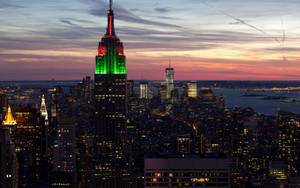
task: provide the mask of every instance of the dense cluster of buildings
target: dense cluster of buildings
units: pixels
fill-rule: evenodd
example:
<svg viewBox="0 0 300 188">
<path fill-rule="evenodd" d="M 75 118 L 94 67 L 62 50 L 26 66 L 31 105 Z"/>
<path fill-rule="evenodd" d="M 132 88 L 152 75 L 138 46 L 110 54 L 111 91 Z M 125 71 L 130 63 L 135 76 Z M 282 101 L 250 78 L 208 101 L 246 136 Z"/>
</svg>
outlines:
<svg viewBox="0 0 300 188">
<path fill-rule="evenodd" d="M 225 100 L 222 95 L 216 97 L 211 89 L 199 87 L 199 83 L 189 82 L 174 85 L 169 100 L 166 96 L 167 90 L 163 92 L 161 88 L 166 82 L 159 83 L 141 81 L 127 82 L 126 93 L 132 94 L 123 98 L 119 86 L 111 88 L 99 94 L 101 105 L 97 104 L 95 96 L 95 87 L 92 80 L 88 76 L 78 84 L 71 87 L 67 90 L 61 87 L 45 89 L 36 89 L 28 95 L 27 88 L 19 88 L 11 87 L 11 91 L 1 95 L 0 159 L 1 175 L 0 187 L 30 187 L 36 185 L 56 187 L 195 187 L 297 187 L 299 183 L 300 116 L 279 109 L 277 117 L 258 114 L 249 108 L 226 108 Z M 17 91 L 21 95 L 29 96 L 31 102 L 23 103 L 13 98 Z M 147 89 L 151 88 L 151 97 L 140 97 L 145 88 L 140 85 L 146 85 Z M 100 111 L 104 106 L 108 111 Z M 111 102 L 102 101 L 103 97 Z"/>
<path fill-rule="evenodd" d="M 238 187 L 297 187 L 300 182 L 300 116 L 286 111 L 278 111 L 278 117 L 261 115 L 248 108 L 227 108 L 223 96 L 215 96 L 210 88 L 199 87 L 199 82 L 188 82 L 174 83 L 174 68 L 168 67 L 165 71 L 165 81 L 159 83 L 131 81 L 127 80 L 126 61 L 123 44 L 117 36 L 114 29 L 114 13 L 111 6 L 108 12 L 108 24 L 106 33 L 99 43 L 96 59 L 94 82 L 88 76 L 76 85 L 69 87 L 58 86 L 44 89 L 15 86 L 3 86 L 0 90 L 0 188 L 38 187 L 86 188 L 191 187 L 210 187 L 215 188 Z"/>
</svg>

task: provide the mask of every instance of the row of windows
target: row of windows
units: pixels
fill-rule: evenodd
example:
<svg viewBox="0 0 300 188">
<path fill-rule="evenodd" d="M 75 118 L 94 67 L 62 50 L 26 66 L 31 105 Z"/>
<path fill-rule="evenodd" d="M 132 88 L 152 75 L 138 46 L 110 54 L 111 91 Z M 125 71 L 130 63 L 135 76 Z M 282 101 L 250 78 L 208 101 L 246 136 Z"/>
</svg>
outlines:
<svg viewBox="0 0 300 188">
<path fill-rule="evenodd" d="M 204 172 L 164 172 L 146 173 L 146 176 L 149 177 L 181 177 L 186 177 L 203 176 L 224 176 L 224 177 L 228 176 L 228 172 L 210 172 L 206 171 Z"/>
<path fill-rule="evenodd" d="M 228 181 L 228 177 L 226 178 L 208 177 L 194 177 L 190 178 L 147 178 L 144 180 L 148 183 L 152 182 L 154 183 L 158 182 L 157 183 L 176 182 L 181 183 L 190 183 L 195 182 L 195 183 L 199 182 L 204 183 L 208 182 L 219 183 L 227 183 Z"/>
<path fill-rule="evenodd" d="M 125 118 L 125 116 L 123 115 L 106 115 L 107 118 Z"/>
<path fill-rule="evenodd" d="M 111 85 L 127 85 L 123 82 L 119 82 L 121 83 L 114 83 Z"/>
<path fill-rule="evenodd" d="M 208 187 L 227 187 L 230 185 L 227 183 L 218 184 L 212 183 L 206 183 L 208 184 L 200 183 L 146 183 L 146 187 L 201 187 L 199 186 Z"/>
<path fill-rule="evenodd" d="M 100 98 L 107 97 L 125 97 L 125 95 L 96 95 L 96 97 L 102 97 Z"/>
<path fill-rule="evenodd" d="M 220 169 L 222 168 L 218 169 L 163 169 L 165 168 L 153 169 L 148 168 L 145 170 L 150 171 L 186 171 L 201 172 L 201 171 L 208 172 L 219 172 L 223 171 L 227 172 L 229 170 L 227 169 Z M 157 119 L 157 121 L 162 121 L 159 119 Z"/>
</svg>

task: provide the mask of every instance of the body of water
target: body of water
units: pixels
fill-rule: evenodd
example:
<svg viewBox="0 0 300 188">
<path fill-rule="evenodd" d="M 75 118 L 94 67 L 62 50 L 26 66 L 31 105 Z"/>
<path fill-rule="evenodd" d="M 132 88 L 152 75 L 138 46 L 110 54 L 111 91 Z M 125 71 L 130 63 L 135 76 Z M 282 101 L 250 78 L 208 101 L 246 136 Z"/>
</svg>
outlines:
<svg viewBox="0 0 300 188">
<path fill-rule="evenodd" d="M 277 115 L 279 109 L 284 110 L 298 114 L 300 114 L 300 102 L 296 102 L 298 100 L 300 101 L 300 93 L 296 91 L 292 92 L 274 92 L 270 91 L 266 92 L 252 92 L 254 91 L 249 92 L 245 89 L 213 89 L 214 94 L 217 96 L 220 94 L 223 94 L 226 103 L 226 107 L 231 108 L 236 105 L 240 107 L 250 107 L 260 114 L 271 115 Z"/>
</svg>

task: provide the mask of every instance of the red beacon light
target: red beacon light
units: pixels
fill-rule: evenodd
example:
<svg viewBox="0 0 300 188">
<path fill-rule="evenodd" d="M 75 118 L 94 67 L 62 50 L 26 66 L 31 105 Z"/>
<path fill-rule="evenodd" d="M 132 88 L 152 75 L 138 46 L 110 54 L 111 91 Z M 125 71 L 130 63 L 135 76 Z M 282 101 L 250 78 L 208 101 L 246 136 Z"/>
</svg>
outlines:
<svg viewBox="0 0 300 188">
<path fill-rule="evenodd" d="M 118 49 L 118 51 L 117 55 L 120 56 L 124 56 L 124 48 L 122 47 L 118 47 L 117 51 Z"/>
<path fill-rule="evenodd" d="M 105 47 L 103 46 L 99 46 L 98 49 L 98 56 L 104 56 L 105 54 Z"/>
</svg>

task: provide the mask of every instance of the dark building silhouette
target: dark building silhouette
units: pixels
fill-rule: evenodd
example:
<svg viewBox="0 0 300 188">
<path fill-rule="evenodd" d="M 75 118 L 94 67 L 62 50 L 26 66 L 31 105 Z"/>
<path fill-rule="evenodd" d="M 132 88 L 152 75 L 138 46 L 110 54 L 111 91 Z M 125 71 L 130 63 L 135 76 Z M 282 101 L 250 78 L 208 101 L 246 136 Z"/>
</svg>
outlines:
<svg viewBox="0 0 300 188">
<path fill-rule="evenodd" d="M 76 151 L 75 144 L 75 127 L 72 118 L 63 118 L 63 117 L 58 119 L 58 129 L 56 139 L 56 143 L 54 146 L 54 151 L 53 170 L 50 174 L 50 186 L 55 187 L 61 186 L 62 187 L 68 187 L 73 188 L 77 187 L 76 178 L 76 162 L 75 149 Z"/>
<path fill-rule="evenodd" d="M 169 155 L 165 154 L 160 156 L 152 156 L 144 158 L 144 178 L 145 188 L 152 187 L 200 187 L 225 188 L 229 187 L 229 162 L 227 158 L 213 157 L 202 158 L 196 155 Z"/>
<path fill-rule="evenodd" d="M 99 186 L 100 187 L 124 187 L 123 183 L 128 175 L 126 153 L 126 140 L 127 136 L 126 126 L 127 104 L 126 88 L 127 86 L 127 79 L 124 50 L 123 45 L 119 38 L 116 35 L 114 27 L 114 14 L 112 8 L 112 0 L 110 3 L 110 8 L 108 11 L 108 19 L 107 32 L 100 42 L 98 49 L 98 54 L 96 57 L 94 94 L 95 100 L 95 122 L 96 130 L 95 157 L 95 161 L 93 177 L 91 183 L 91 187 Z"/>
<path fill-rule="evenodd" d="M 299 139 L 300 123 L 299 118 L 297 118 L 295 114 L 285 111 L 280 110 L 278 113 L 278 159 L 281 160 L 286 161 L 288 165 L 288 173 L 291 174 L 298 174 L 299 168 L 298 164 L 299 158 L 298 160 L 299 154 Z"/>
<path fill-rule="evenodd" d="M 13 125 L 7 125 L 3 124 L 2 126 L 0 123 L 0 188 L 8 188 L 6 187 L 17 188 L 18 186 L 18 162 L 17 157 L 15 151 L 15 146 L 12 140 L 8 126 L 15 126 Z"/>
<path fill-rule="evenodd" d="M 45 120 L 44 118 L 38 110 L 30 106 L 19 105 L 16 106 L 14 111 L 17 124 L 16 125 L 15 141 L 16 151 L 19 163 L 19 187 L 25 187 L 31 185 L 37 184 L 44 180 L 48 176 L 47 173 L 48 169 L 47 167 L 46 142 L 45 138 L 46 133 Z"/>
<path fill-rule="evenodd" d="M 135 97 L 134 86 L 134 81 L 132 80 L 127 80 L 127 94 L 128 98 Z"/>
<path fill-rule="evenodd" d="M 0 94 L 0 120 L 3 120 L 5 116 L 5 112 L 8 105 L 8 96 L 4 95 L 5 94 Z"/>
</svg>

